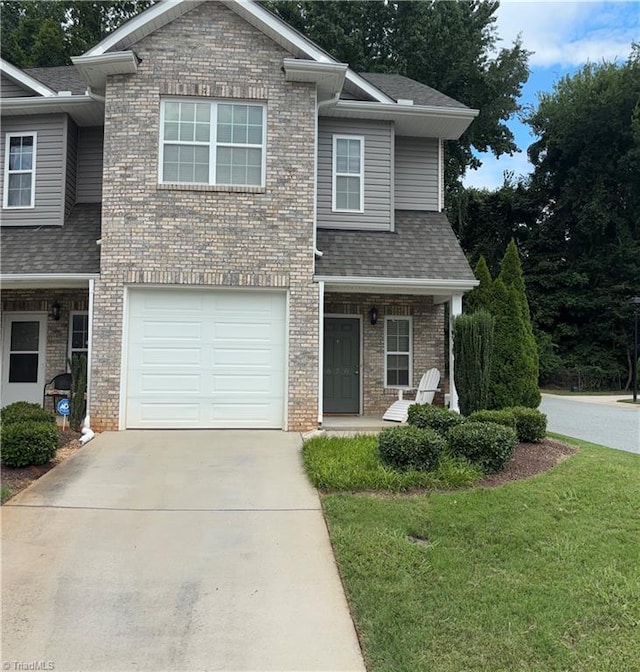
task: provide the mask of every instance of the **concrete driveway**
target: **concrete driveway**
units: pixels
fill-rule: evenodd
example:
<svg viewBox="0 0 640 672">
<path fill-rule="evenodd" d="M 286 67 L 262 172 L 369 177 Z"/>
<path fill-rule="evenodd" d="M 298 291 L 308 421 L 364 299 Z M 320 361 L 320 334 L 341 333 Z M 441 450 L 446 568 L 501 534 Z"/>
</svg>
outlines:
<svg viewBox="0 0 640 672">
<path fill-rule="evenodd" d="M 36 669 L 18 666 L 40 661 L 56 672 L 118 670 L 188 671 L 193 670 L 364 670 L 361 654 L 334 561 L 317 494 L 307 483 L 301 468 L 299 435 L 264 431 L 131 431 L 103 434 L 2 508 L 2 660 L 5 670 Z"/>
</svg>

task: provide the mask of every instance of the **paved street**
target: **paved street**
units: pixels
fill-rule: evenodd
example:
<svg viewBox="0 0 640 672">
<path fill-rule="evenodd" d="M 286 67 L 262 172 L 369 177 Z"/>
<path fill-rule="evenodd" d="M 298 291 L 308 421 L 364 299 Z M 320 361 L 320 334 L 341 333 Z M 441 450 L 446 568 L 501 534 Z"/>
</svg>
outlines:
<svg viewBox="0 0 640 672">
<path fill-rule="evenodd" d="M 640 454 L 640 408 L 627 404 L 618 403 L 608 398 L 564 397 L 544 394 L 540 408 L 548 417 L 548 430 L 614 448 Z"/>
</svg>

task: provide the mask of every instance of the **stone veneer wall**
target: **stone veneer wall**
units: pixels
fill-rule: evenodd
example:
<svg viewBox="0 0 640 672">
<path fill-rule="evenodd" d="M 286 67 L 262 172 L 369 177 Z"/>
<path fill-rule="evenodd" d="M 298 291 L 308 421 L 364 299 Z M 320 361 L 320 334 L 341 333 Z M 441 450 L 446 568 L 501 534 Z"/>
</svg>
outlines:
<svg viewBox="0 0 640 672">
<path fill-rule="evenodd" d="M 34 312 L 47 313 L 47 335 L 45 376 L 47 382 L 59 373 L 67 371 L 69 327 L 70 311 L 88 311 L 88 289 L 4 289 L 0 293 L 3 314 L 10 312 Z M 50 315 L 51 307 L 57 301 L 61 307 L 60 319 L 56 321 Z"/>
<path fill-rule="evenodd" d="M 326 293 L 324 306 L 325 314 L 349 314 L 362 316 L 363 332 L 363 365 L 364 415 L 381 416 L 388 407 L 397 397 L 397 389 L 384 389 L 384 331 L 385 315 L 413 316 L 413 385 L 417 386 L 423 373 L 430 368 L 437 367 L 443 376 L 445 359 L 444 344 L 444 304 L 434 304 L 431 297 L 400 295 L 350 294 Z M 371 325 L 368 312 L 373 305 L 378 309 L 377 325 Z M 441 404 L 444 398 L 441 392 L 434 401 Z"/>
<path fill-rule="evenodd" d="M 286 287 L 289 292 L 289 389 L 288 430 L 308 429 L 317 424 L 318 289 L 313 282 L 313 238 L 315 87 L 309 84 L 285 82 L 281 60 L 291 55 L 219 2 L 205 2 L 133 46 L 140 60 L 138 74 L 109 77 L 106 91 L 101 276 L 95 287 L 94 372 L 92 395 L 92 419 L 97 429 L 118 428 L 124 285 L 141 284 L 224 287 Z M 262 101 L 267 103 L 266 188 L 169 187 L 158 184 L 159 111 L 161 97 L 173 95 L 210 99 Z"/>
</svg>

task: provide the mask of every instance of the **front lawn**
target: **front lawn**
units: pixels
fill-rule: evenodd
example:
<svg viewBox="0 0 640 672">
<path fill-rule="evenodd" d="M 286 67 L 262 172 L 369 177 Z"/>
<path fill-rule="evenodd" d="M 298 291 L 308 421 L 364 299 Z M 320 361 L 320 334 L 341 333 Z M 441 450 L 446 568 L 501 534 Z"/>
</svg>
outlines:
<svg viewBox="0 0 640 672">
<path fill-rule="evenodd" d="M 462 460 L 443 456 L 435 470 L 430 472 L 418 471 L 398 472 L 382 464 L 377 452 L 377 435 L 359 435 L 354 437 L 342 437 L 318 436 L 304 443 L 303 458 L 307 474 L 314 486 L 321 490 L 330 491 L 340 490 L 345 491 L 377 490 L 388 492 L 401 492 L 417 488 L 446 489 L 466 486 L 471 484 L 482 476 L 481 471 Z"/>
<path fill-rule="evenodd" d="M 370 672 L 445 672 L 556 671 L 587 672 L 639 670 L 640 590 L 640 457 L 578 441 L 581 451 L 544 474 L 495 488 L 384 498 L 366 495 L 332 494 L 323 496 L 323 504 L 337 559 Z M 304 458 L 313 480 L 319 479 L 319 458 L 307 449 Z M 355 480 L 348 460 L 336 468 L 344 477 L 345 488 L 352 488 Z M 371 437 L 362 437 L 360 449 L 364 455 L 371 449 Z M 367 479 L 373 480 L 379 471 L 372 462 Z"/>
</svg>

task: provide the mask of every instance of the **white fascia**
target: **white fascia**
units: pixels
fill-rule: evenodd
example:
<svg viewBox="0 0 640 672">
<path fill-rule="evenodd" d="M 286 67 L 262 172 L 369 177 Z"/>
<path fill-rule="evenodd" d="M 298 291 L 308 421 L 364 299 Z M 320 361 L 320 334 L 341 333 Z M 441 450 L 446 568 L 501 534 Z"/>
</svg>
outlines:
<svg viewBox="0 0 640 672">
<path fill-rule="evenodd" d="M 329 285 L 368 285 L 382 288 L 389 287 L 423 288 L 437 290 L 440 292 L 462 292 L 471 290 L 479 284 L 478 280 L 433 279 L 411 278 L 391 278 L 371 277 L 349 276 L 335 276 L 315 275 L 313 279 L 317 282 L 323 282 Z"/>
<path fill-rule="evenodd" d="M 285 58 L 283 64 L 286 80 L 292 82 L 306 82 L 315 83 L 322 100 L 334 98 L 340 94 L 348 68 L 348 64 L 319 62 L 312 60 Z"/>
<path fill-rule="evenodd" d="M 337 109 L 346 112 L 376 112 L 386 114 L 390 113 L 400 116 L 425 116 L 429 115 L 462 120 L 470 122 L 479 115 L 479 110 L 470 108 L 446 107 L 417 105 L 413 104 L 409 105 L 404 105 L 396 103 L 391 106 L 375 102 L 361 101 L 341 100 L 336 106 Z"/>
<path fill-rule="evenodd" d="M 324 63 L 338 63 L 333 57 L 276 16 L 252 0 L 222 0 L 225 5 L 264 33 L 271 36 L 279 43 L 290 51 Z M 91 49 L 86 52 L 84 56 L 96 56 L 104 54 L 111 49 L 131 46 L 135 42 L 201 3 L 183 0 L 162 0 L 120 27 Z M 348 69 L 346 78 L 367 95 L 382 103 L 392 103 L 396 102 L 356 73 Z"/>
<path fill-rule="evenodd" d="M 99 278 L 99 273 L 92 274 L 82 273 L 71 273 L 67 274 L 61 273 L 44 273 L 40 274 L 0 274 L 0 283 L 5 289 L 14 288 L 44 288 L 51 287 L 56 288 L 89 286 L 89 280 L 94 280 Z"/>
<path fill-rule="evenodd" d="M 2 99 L 2 111 L 6 113 L 10 112 L 14 113 L 24 111 L 26 112 L 34 108 L 43 112 L 52 111 L 57 111 L 64 106 L 69 106 L 94 105 L 95 101 L 89 95 L 83 94 L 81 95 L 58 96 L 43 98 L 30 97 L 8 98 Z"/>
<path fill-rule="evenodd" d="M 133 74 L 137 72 L 138 64 L 138 59 L 133 51 L 120 51 L 99 55 L 85 55 L 77 57 L 72 57 L 72 62 L 84 80 L 90 87 L 100 90 L 104 90 L 106 83 L 106 79 L 108 75 L 122 74 Z"/>
<path fill-rule="evenodd" d="M 3 59 L 0 59 L 0 69 L 6 76 L 36 93 L 44 97 L 49 97 L 56 96 L 58 93 L 43 84 L 20 69 Z M 3 99 L 3 106 L 5 101 Z"/>
</svg>

